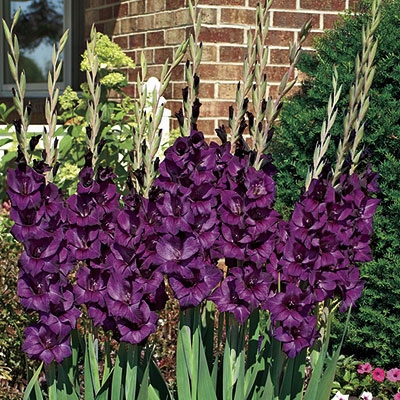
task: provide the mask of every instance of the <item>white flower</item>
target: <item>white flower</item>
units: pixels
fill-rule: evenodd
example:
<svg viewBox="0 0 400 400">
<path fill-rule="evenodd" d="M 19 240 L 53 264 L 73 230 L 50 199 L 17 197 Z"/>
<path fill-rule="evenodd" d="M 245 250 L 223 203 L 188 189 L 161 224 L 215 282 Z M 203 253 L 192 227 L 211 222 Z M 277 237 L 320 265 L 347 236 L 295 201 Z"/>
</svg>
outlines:
<svg viewBox="0 0 400 400">
<path fill-rule="evenodd" d="M 349 395 L 346 395 L 342 394 L 339 390 L 331 400 L 347 400 L 349 399 Z"/>
<path fill-rule="evenodd" d="M 371 392 L 365 392 L 365 391 L 361 394 L 360 399 L 363 400 L 372 400 L 373 396 Z"/>
</svg>

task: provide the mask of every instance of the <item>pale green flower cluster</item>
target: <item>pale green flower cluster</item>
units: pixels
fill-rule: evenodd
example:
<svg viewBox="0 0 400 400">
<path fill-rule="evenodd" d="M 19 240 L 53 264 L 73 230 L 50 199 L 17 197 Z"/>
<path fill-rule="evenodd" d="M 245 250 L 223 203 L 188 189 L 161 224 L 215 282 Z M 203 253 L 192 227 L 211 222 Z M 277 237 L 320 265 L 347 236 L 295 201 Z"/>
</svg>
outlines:
<svg viewBox="0 0 400 400">
<path fill-rule="evenodd" d="M 126 86 L 127 82 L 126 77 L 125 75 L 119 72 L 110 72 L 110 73 L 106 75 L 102 78 L 100 79 L 100 83 L 107 88 L 121 87 Z"/>
<path fill-rule="evenodd" d="M 124 53 L 118 44 L 112 42 L 108 36 L 97 31 L 96 40 L 96 44 L 95 51 L 98 57 L 99 63 L 99 68 L 102 69 L 109 70 L 121 68 L 134 68 L 135 66 L 133 60 Z M 86 49 L 82 56 L 81 70 L 86 71 L 90 69 L 87 53 Z"/>
<path fill-rule="evenodd" d="M 77 102 L 79 102 L 79 98 L 77 92 L 72 89 L 71 86 L 67 86 L 64 91 L 62 95 L 59 98 L 59 102 L 61 109 L 65 110 L 69 110 L 74 108 L 75 107 Z"/>
<path fill-rule="evenodd" d="M 76 179 L 77 175 L 78 176 L 81 169 L 77 164 L 67 163 L 69 162 L 64 162 L 60 168 L 57 175 L 58 180 L 58 184 L 61 186 L 63 182 L 73 182 L 75 183 Z M 74 183 L 69 189 L 69 191 L 68 195 L 71 195 L 75 189 L 75 185 Z"/>
</svg>

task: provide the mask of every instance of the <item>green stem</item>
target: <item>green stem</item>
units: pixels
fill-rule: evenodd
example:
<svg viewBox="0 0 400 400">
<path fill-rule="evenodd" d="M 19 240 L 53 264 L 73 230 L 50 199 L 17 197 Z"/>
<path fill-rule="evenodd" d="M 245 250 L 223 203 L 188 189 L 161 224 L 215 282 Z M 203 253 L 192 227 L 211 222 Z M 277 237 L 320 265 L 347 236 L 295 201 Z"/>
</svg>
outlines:
<svg viewBox="0 0 400 400">
<path fill-rule="evenodd" d="M 57 389 L 56 384 L 57 386 L 56 373 L 56 366 L 54 361 L 50 363 L 51 364 L 45 366 L 45 371 L 46 379 L 48 387 L 48 396 L 49 400 L 57 400 Z"/>
</svg>

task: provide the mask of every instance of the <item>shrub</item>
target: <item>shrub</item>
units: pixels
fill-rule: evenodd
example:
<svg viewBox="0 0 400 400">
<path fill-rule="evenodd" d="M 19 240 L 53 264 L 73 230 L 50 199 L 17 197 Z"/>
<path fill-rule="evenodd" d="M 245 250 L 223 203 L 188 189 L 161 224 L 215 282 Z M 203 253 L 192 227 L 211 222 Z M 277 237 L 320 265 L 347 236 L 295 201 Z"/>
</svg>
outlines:
<svg viewBox="0 0 400 400">
<path fill-rule="evenodd" d="M 344 352 L 355 353 L 358 359 L 369 360 L 385 368 L 400 363 L 399 329 L 400 325 L 400 308 L 399 304 L 400 280 L 398 272 L 400 265 L 400 190 L 398 185 L 400 173 L 400 85 L 400 43 L 398 39 L 400 32 L 400 0 L 384 1 L 382 12 L 382 20 L 377 32 L 379 42 L 376 60 L 376 73 L 370 94 L 371 103 L 368 116 L 369 123 L 363 139 L 372 169 L 380 171 L 381 203 L 375 218 L 375 236 L 373 240 L 374 261 L 361 267 L 361 272 L 367 283 L 363 294 L 353 314 Z M 280 167 L 277 183 L 278 203 L 282 212 L 287 213 L 291 210 L 304 182 L 303 178 L 308 168 L 307 160 L 312 157 L 315 141 L 319 139 L 321 122 L 326 118 L 327 101 L 331 88 L 333 65 L 338 69 L 339 83 L 343 85 L 343 93 L 348 93 L 353 77 L 355 55 L 360 51 L 362 26 L 369 17 L 369 5 L 364 2 L 358 15 L 347 14 L 341 17 L 335 28 L 315 42 L 316 53 L 305 55 L 298 68 L 308 75 L 300 91 L 284 106 L 273 152 L 275 161 Z M 339 104 L 338 118 L 331 132 L 333 137 L 343 129 L 341 123 L 346 112 L 347 99 L 343 97 Z M 335 152 L 335 143 L 331 143 L 330 151 Z"/>
</svg>

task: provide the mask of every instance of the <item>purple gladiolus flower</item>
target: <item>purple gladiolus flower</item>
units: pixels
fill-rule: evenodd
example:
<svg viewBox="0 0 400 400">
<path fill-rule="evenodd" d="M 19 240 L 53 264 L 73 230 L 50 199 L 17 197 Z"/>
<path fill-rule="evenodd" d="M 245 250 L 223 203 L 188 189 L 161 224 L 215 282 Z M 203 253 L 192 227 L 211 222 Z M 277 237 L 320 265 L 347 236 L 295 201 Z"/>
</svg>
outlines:
<svg viewBox="0 0 400 400">
<path fill-rule="evenodd" d="M 158 205 L 158 210 L 160 214 L 163 219 L 163 224 L 159 227 L 160 232 L 169 233 L 175 236 L 179 231 L 190 232 L 192 230 L 189 223 L 193 221 L 194 216 L 190 209 L 189 201 L 188 201 L 187 197 L 177 196 L 172 197 L 170 193 L 166 192 L 162 200 Z"/>
<path fill-rule="evenodd" d="M 37 237 L 41 237 L 46 235 L 45 228 L 45 224 L 42 223 L 44 213 L 44 209 L 37 209 L 33 207 L 28 207 L 23 210 L 21 210 L 13 206 L 10 212 L 10 217 L 13 219 L 15 223 L 11 230 L 12 235 L 19 241 L 23 242 L 28 239 Z"/>
<path fill-rule="evenodd" d="M 28 310 L 45 312 L 49 312 L 51 303 L 56 304 L 62 301 L 61 284 L 58 274 L 50 274 L 44 271 L 34 276 L 24 272 L 20 272 L 17 288 L 17 293 L 21 300 L 21 304 Z"/>
<path fill-rule="evenodd" d="M 101 243 L 98 239 L 99 232 L 97 227 L 89 226 L 79 227 L 79 226 L 75 228 L 72 227 L 67 231 L 65 235 L 69 245 L 70 250 L 74 257 L 78 260 L 95 259 L 100 257 L 101 251 Z"/>
<path fill-rule="evenodd" d="M 268 208 L 272 207 L 275 199 L 275 183 L 271 177 L 262 170 L 257 171 L 252 167 L 250 167 L 246 174 L 245 183 L 246 189 L 247 187 L 246 196 L 247 200 L 250 207 Z"/>
<path fill-rule="evenodd" d="M 8 171 L 8 184 L 9 190 L 8 192 L 12 205 L 20 210 L 24 210 L 27 208 L 39 208 L 42 200 L 42 194 L 45 184 L 44 176 L 38 173 L 26 165 L 20 164 L 18 169 Z"/>
<path fill-rule="evenodd" d="M 312 345 L 317 338 L 318 337 L 318 333 L 315 328 L 316 322 L 316 318 L 312 316 L 307 317 L 298 324 L 289 327 L 285 326 L 280 326 L 274 330 L 274 337 L 278 340 L 283 343 L 283 349 L 290 358 L 294 358 L 298 354 L 304 349 Z"/>
<path fill-rule="evenodd" d="M 370 195 L 377 190 L 376 175 L 368 169 L 363 175 L 343 175 L 336 186 L 324 178 L 314 179 L 296 204 L 291 219 L 286 223 L 274 208 L 276 187 L 272 176 L 276 172 L 270 156 L 263 156 L 260 171 L 252 167 L 255 153 L 248 149 L 243 141 L 237 143 L 235 156 L 231 154 L 231 143 L 208 145 L 201 132 L 193 130 L 188 137 L 180 137 L 165 153 L 165 158 L 159 167 L 159 174 L 148 198 L 144 198 L 134 190 L 123 198 L 124 205 L 120 208 L 120 196 L 114 183 L 115 176 L 110 168 L 99 168 L 96 177 L 93 168 L 86 167 L 80 172 L 77 192 L 64 201 L 56 185 L 46 182 L 44 175 L 22 164 L 8 174 L 9 192 L 12 203 L 11 217 L 16 221 L 11 233 L 24 244 L 17 292 L 26 310 L 38 312 L 39 322 L 26 330 L 24 349 L 33 359 L 61 362 L 71 351 L 68 344 L 70 330 L 74 329 L 80 313 L 76 305 L 84 305 L 95 326 L 111 329 L 119 340 L 131 343 L 143 343 L 156 328 L 157 315 L 154 311 L 163 308 L 167 299 L 164 280 L 167 274 L 170 286 L 182 309 L 197 306 L 206 299 L 213 300 L 220 312 L 231 312 L 239 323 L 245 323 L 253 311 L 260 307 L 270 312 L 273 335 L 282 342 L 284 350 L 290 358 L 312 344 L 318 336 L 313 312 L 318 303 L 336 296 L 341 299 L 341 312 L 356 302 L 361 293 L 363 286 L 356 263 L 371 260 L 370 243 L 373 217 L 379 201 Z M 225 258 L 224 272 L 217 267 L 220 258 Z"/>
<path fill-rule="evenodd" d="M 226 190 L 221 193 L 221 205 L 218 210 L 221 219 L 225 224 L 234 225 L 238 225 L 243 226 L 244 221 L 245 209 L 244 201 L 241 195 L 231 190 Z"/>
<path fill-rule="evenodd" d="M 99 191 L 99 185 L 94 179 L 94 172 L 92 168 L 90 167 L 84 167 L 79 174 L 79 183 L 77 189 L 77 194 L 98 193 Z"/>
<path fill-rule="evenodd" d="M 285 326 L 299 326 L 302 322 L 309 314 L 313 307 L 312 296 L 308 293 L 303 291 L 293 283 L 289 283 L 283 291 L 276 294 L 268 299 L 267 306 L 271 314 L 271 318 L 274 323 L 278 322 L 284 322 Z"/>
<path fill-rule="evenodd" d="M 239 298 L 238 292 L 243 290 L 242 284 L 233 275 L 229 275 L 223 280 L 221 284 L 212 294 L 208 299 L 212 301 L 217 305 L 219 312 L 231 312 L 239 323 L 243 324 L 247 320 L 254 309 L 256 305 L 251 303 L 252 299 L 249 295 L 247 298 Z"/>
<path fill-rule="evenodd" d="M 158 256 L 161 266 L 161 270 L 167 273 L 175 273 L 179 267 L 179 263 L 187 263 L 192 260 L 200 248 L 199 244 L 194 236 L 190 235 L 179 236 L 173 236 L 166 233 L 159 241 L 156 246 Z"/>
<path fill-rule="evenodd" d="M 76 284 L 74 287 L 74 292 L 77 304 L 92 304 L 101 307 L 105 307 L 105 296 L 110 273 L 106 270 L 98 268 L 81 267 L 77 273 L 76 280 Z"/>
<path fill-rule="evenodd" d="M 75 224 L 82 227 L 87 226 L 97 226 L 100 222 L 100 218 L 99 209 L 96 205 L 92 196 L 88 195 L 81 194 L 79 195 L 72 195 L 67 201 L 68 207 L 68 222 L 71 224 Z"/>
<path fill-rule="evenodd" d="M 41 323 L 37 323 L 25 329 L 25 336 L 26 338 L 22 347 L 22 350 L 26 352 L 30 358 L 43 361 L 47 364 L 49 364 L 54 361 L 61 363 L 63 360 L 71 355 L 70 339 L 69 335 L 59 335 L 54 332 L 47 326 Z"/>
<path fill-rule="evenodd" d="M 117 318 L 116 322 L 116 326 L 121 336 L 119 340 L 133 344 L 141 344 L 147 339 L 150 334 L 154 333 L 156 329 L 157 316 L 158 315 L 151 311 L 149 307 L 145 302 L 141 302 L 133 311 L 135 311 L 127 318 Z"/>
<path fill-rule="evenodd" d="M 208 264 L 201 260 L 198 259 L 187 266 L 187 272 L 184 278 L 180 277 L 179 273 L 171 274 L 169 278 L 169 283 L 177 298 L 182 309 L 185 309 L 198 306 L 204 299 L 206 299 L 211 292 L 218 284 L 222 276 L 222 272 L 214 265 Z M 187 276 L 191 273 L 191 277 Z"/>
</svg>

